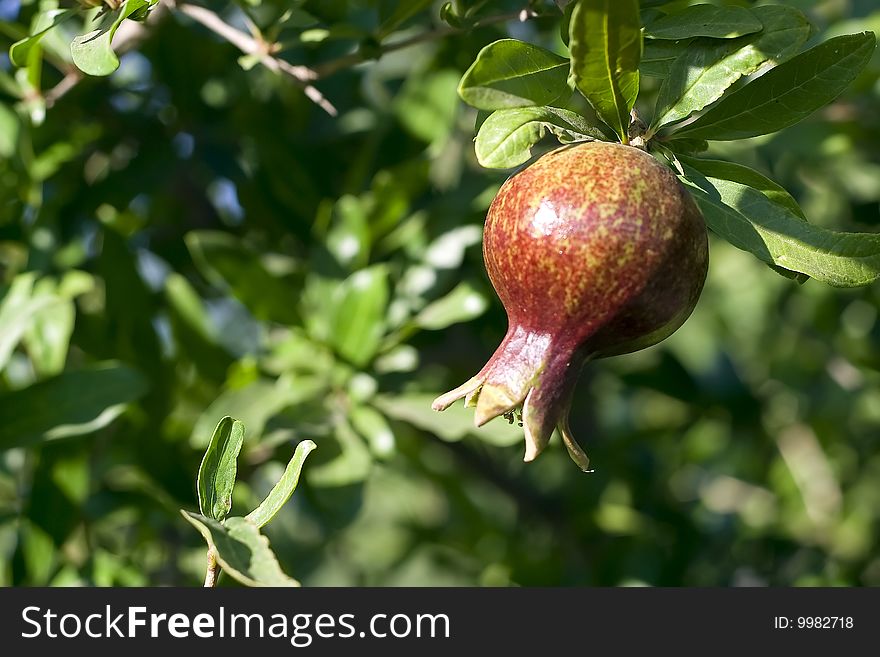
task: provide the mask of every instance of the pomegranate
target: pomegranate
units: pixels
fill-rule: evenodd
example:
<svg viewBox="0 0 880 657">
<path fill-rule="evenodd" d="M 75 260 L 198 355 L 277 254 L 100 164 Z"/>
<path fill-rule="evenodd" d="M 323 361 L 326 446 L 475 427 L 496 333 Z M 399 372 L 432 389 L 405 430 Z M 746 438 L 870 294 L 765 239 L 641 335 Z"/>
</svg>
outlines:
<svg viewBox="0 0 880 657">
<path fill-rule="evenodd" d="M 555 427 L 574 461 L 586 472 L 590 461 L 570 433 L 568 417 L 574 390 L 582 365 L 591 359 L 633 352 L 660 342 L 681 326 L 693 310 L 703 286 L 708 266 L 707 232 L 704 221 L 691 198 L 669 169 L 639 148 L 603 142 L 588 142 L 561 148 L 544 155 L 505 182 L 490 206 L 483 235 L 483 253 L 488 275 L 508 315 L 508 329 L 503 341 L 480 372 L 461 386 L 437 398 L 432 407 L 440 412 L 464 396 L 466 406 L 474 406 L 477 427 L 502 414 L 511 420 L 516 412 L 524 429 L 526 445 L 524 461 L 531 461 L 545 448 Z"/>
</svg>

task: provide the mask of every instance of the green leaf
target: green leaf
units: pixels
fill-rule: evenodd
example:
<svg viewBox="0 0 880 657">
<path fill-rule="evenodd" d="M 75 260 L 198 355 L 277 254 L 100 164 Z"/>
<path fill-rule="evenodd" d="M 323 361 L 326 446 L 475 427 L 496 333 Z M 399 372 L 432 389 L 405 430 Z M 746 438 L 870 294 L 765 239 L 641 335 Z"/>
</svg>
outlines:
<svg viewBox="0 0 880 657">
<path fill-rule="evenodd" d="M 399 121 L 412 135 L 429 143 L 442 143 L 447 140 L 454 127 L 459 104 L 455 91 L 459 81 L 459 73 L 449 68 L 438 71 L 408 78 L 398 94 L 394 97 L 392 108 Z"/>
<path fill-rule="evenodd" d="M 12 63 L 18 67 L 25 67 L 28 62 L 28 56 L 33 47 L 37 45 L 47 32 L 76 14 L 77 9 L 68 9 L 64 10 L 51 10 L 40 14 L 34 25 L 33 34 L 12 44 L 9 50 L 9 56 Z"/>
<path fill-rule="evenodd" d="M 214 431 L 205 453 L 199 469 L 197 482 L 200 510 L 202 514 L 219 521 L 223 520 L 231 509 L 233 492 L 237 474 L 237 461 L 243 442 L 246 426 L 240 421 L 227 416 L 221 419 Z"/>
<path fill-rule="evenodd" d="M 388 35 L 404 23 L 432 4 L 433 0 L 409 0 L 406 2 L 401 2 L 397 3 L 395 8 L 391 15 L 384 19 L 379 27 L 378 34 L 378 38 L 381 39 Z"/>
<path fill-rule="evenodd" d="M 223 381 L 233 359 L 219 344 L 218 335 L 202 300 L 185 277 L 177 273 L 170 273 L 166 279 L 164 289 L 168 312 L 175 339 L 180 352 L 186 359 L 191 360 L 202 373 L 212 380 Z"/>
<path fill-rule="evenodd" d="M 711 229 L 736 247 L 749 252 L 765 262 L 796 272 L 802 273 L 834 286 L 851 287 L 869 284 L 880 278 L 880 234 L 846 233 L 829 230 L 811 225 L 782 205 L 776 203 L 759 190 L 740 183 L 702 175 L 696 170 L 682 162 L 685 174 L 681 179 L 688 187 Z"/>
<path fill-rule="evenodd" d="M 641 54 L 642 40 L 639 19 L 639 6 L 637 0 L 578 0 L 571 17 L 570 34 L 571 72 L 577 87 L 592 105 L 601 119 L 615 131 L 623 143 L 628 143 L 628 128 L 630 121 L 630 113 L 639 90 L 639 63 Z"/>
<path fill-rule="evenodd" d="M 5 368 L 15 348 L 28 330 L 32 327 L 34 318 L 48 309 L 64 303 L 62 298 L 53 294 L 35 294 L 36 274 L 32 272 L 26 272 L 15 277 L 5 294 L 0 302 L 0 370 Z"/>
<path fill-rule="evenodd" d="M 366 439 L 373 454 L 379 457 L 388 457 L 394 452 L 395 444 L 395 437 L 384 415 L 371 406 L 361 405 L 352 408 L 349 415 L 353 428 Z"/>
<path fill-rule="evenodd" d="M 147 383 L 143 376 L 127 366 L 110 362 L 92 366 L 78 371 L 68 371 L 25 388 L 0 395 L 0 450 L 23 446 L 42 441 L 87 434 L 106 426 L 122 413 L 126 404 L 144 395 L 147 390 Z"/>
<path fill-rule="evenodd" d="M 380 395 L 374 401 L 375 405 L 390 417 L 407 423 L 422 430 L 427 431 L 448 442 L 457 442 L 470 435 L 478 438 L 489 445 L 508 446 L 518 444 L 523 440 L 523 429 L 502 419 L 496 419 L 479 428 L 474 426 L 473 411 L 461 404 L 454 405 L 445 410 L 442 415 L 433 410 L 431 405 L 436 395 L 417 393 L 407 393 L 399 395 Z"/>
<path fill-rule="evenodd" d="M 537 46 L 513 39 L 503 39 L 488 45 L 481 50 L 476 59 L 461 79 L 458 88 L 459 95 L 468 104 L 479 109 L 490 110 L 546 105 L 572 92 L 567 83 L 570 67 L 569 60 Z"/>
<path fill-rule="evenodd" d="M 339 264 L 350 271 L 364 267 L 368 262 L 371 243 L 370 225 L 366 205 L 361 199 L 349 194 L 340 197 L 333 206 L 332 214 L 333 222 L 326 238 L 326 244 L 327 248 Z"/>
<path fill-rule="evenodd" d="M 489 168 L 512 168 L 525 162 L 532 156 L 532 147 L 544 137 L 548 131 L 553 134 L 563 143 L 596 139 L 605 139 L 604 134 L 597 128 L 591 125 L 580 115 L 570 111 L 551 107 L 532 107 L 494 111 L 481 126 L 475 141 L 475 149 L 478 160 L 482 166 Z"/>
<path fill-rule="evenodd" d="M 217 561 L 224 571 L 237 581 L 247 586 L 299 586 L 298 582 L 285 574 L 282 570 L 267 538 L 260 533 L 257 525 L 245 518 L 237 517 L 230 517 L 223 523 L 196 513 L 181 510 L 181 514 L 203 536 L 210 550 L 214 551 Z"/>
<path fill-rule="evenodd" d="M 703 176 L 735 182 L 756 189 L 765 195 L 773 202 L 785 208 L 798 217 L 806 221 L 806 218 L 798 203 L 785 188 L 758 172 L 746 166 L 725 161 L 679 156 L 680 161 L 700 172 Z"/>
<path fill-rule="evenodd" d="M 429 304 L 418 313 L 414 319 L 415 323 L 421 328 L 431 330 L 439 330 L 456 323 L 468 321 L 480 316 L 486 310 L 488 303 L 485 297 L 477 291 L 467 282 L 462 282 L 449 293 L 443 297 Z"/>
<path fill-rule="evenodd" d="M 736 140 L 772 133 L 799 122 L 821 107 L 838 97 L 866 65 L 874 52 L 876 41 L 872 32 L 866 32 L 831 39 L 797 56 L 773 69 L 724 99 L 691 124 L 683 129 L 676 135 L 714 140 Z"/>
<path fill-rule="evenodd" d="M 245 424 L 254 440 L 260 438 L 267 421 L 286 407 L 307 400 L 321 393 L 323 388 L 312 379 L 298 378 L 294 386 L 287 385 L 280 379 L 276 382 L 261 378 L 243 387 L 237 387 L 226 390 L 219 395 L 199 417 L 191 435 L 190 443 L 193 448 L 203 448 L 208 444 L 207 438 L 211 433 L 217 416 L 229 414 L 239 418 Z"/>
<path fill-rule="evenodd" d="M 334 291 L 332 303 L 333 308 L 329 336 L 330 343 L 339 354 L 352 363 L 360 367 L 366 365 L 376 353 L 385 331 L 385 311 L 388 301 L 388 292 L 387 269 L 383 266 L 379 265 L 360 270 L 339 284 Z"/>
<path fill-rule="evenodd" d="M 0 158 L 7 159 L 11 158 L 18 152 L 19 136 L 21 133 L 21 120 L 16 112 L 5 104 L 0 102 Z"/>
<path fill-rule="evenodd" d="M 151 5 L 151 0 L 127 0 L 120 9 L 116 17 L 110 24 L 74 38 L 70 48 L 74 64 L 83 72 L 89 75 L 104 76 L 111 74 L 119 67 L 119 61 L 112 47 L 112 39 L 123 20 L 135 12 Z"/>
<path fill-rule="evenodd" d="M 316 444 L 310 440 L 306 440 L 299 443 L 282 476 L 259 506 L 244 518 L 254 523 L 258 527 L 262 527 L 268 523 L 291 497 L 297 486 L 306 457 L 316 448 Z"/>
<path fill-rule="evenodd" d="M 803 14 L 794 8 L 775 6 L 755 8 L 754 14 L 763 21 L 763 30 L 758 34 L 728 41 L 699 39 L 691 43 L 686 50 L 673 64 L 659 92 L 651 132 L 663 126 L 678 122 L 718 100 L 727 89 L 743 76 L 753 73 L 768 62 L 781 62 L 792 56 L 810 36 L 810 26 Z"/>
<path fill-rule="evenodd" d="M 665 146 L 675 153 L 687 155 L 701 153 L 708 150 L 708 142 L 704 140 L 694 139 L 672 139 L 663 142 Z"/>
<path fill-rule="evenodd" d="M 675 40 L 693 37 L 708 37 L 718 39 L 729 39 L 757 32 L 763 28 L 761 21 L 748 9 L 734 6 L 720 7 L 707 4 L 698 4 L 665 16 L 653 22 L 645 28 L 645 37 L 654 39 Z"/>
<path fill-rule="evenodd" d="M 228 289 L 257 319 L 275 321 L 285 324 L 298 323 L 296 282 L 274 274 L 269 271 L 259 253 L 231 234 L 218 231 L 190 231 L 185 237 L 185 242 L 200 272 L 213 284 L 222 289 Z"/>
<path fill-rule="evenodd" d="M 650 77 L 663 78 L 667 77 L 675 60 L 684 53 L 693 39 L 685 39 L 678 41 L 654 40 L 645 40 L 639 67 L 640 75 Z"/>
<path fill-rule="evenodd" d="M 82 271 L 68 270 L 59 282 L 49 277 L 40 278 L 33 286 L 33 300 L 45 297 L 51 298 L 55 302 L 34 314 L 26 331 L 22 337 L 22 343 L 26 349 L 35 370 L 41 376 L 51 376 L 63 371 L 66 361 L 76 313 L 73 298 L 94 289 L 95 282 L 92 276 Z"/>
<path fill-rule="evenodd" d="M 334 423 L 335 437 L 341 450 L 338 455 L 326 462 L 310 466 L 308 473 L 308 480 L 312 485 L 324 487 L 338 487 L 356 484 L 364 480 L 369 475 L 373 461 L 372 456 L 361 438 L 355 431 L 345 417 L 337 417 Z"/>
</svg>

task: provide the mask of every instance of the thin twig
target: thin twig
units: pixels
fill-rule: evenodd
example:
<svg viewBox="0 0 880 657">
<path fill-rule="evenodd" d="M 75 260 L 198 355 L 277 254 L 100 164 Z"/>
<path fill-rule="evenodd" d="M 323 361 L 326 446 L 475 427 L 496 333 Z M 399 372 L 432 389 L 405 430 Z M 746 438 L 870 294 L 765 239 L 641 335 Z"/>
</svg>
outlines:
<svg viewBox="0 0 880 657">
<path fill-rule="evenodd" d="M 77 69 L 73 68 L 68 71 L 62 80 L 45 92 L 43 97 L 46 108 L 50 108 L 63 96 L 74 88 L 83 78 L 84 74 Z"/>
<path fill-rule="evenodd" d="M 214 12 L 202 6 L 178 1 L 175 6 L 178 11 L 186 15 L 229 42 L 245 54 L 258 56 L 261 64 L 271 71 L 286 74 L 302 86 L 306 96 L 333 117 L 338 114 L 335 107 L 309 82 L 317 78 L 315 72 L 307 67 L 293 64 L 272 55 L 273 45 L 257 39 L 225 22 Z"/>
<path fill-rule="evenodd" d="M 207 555 L 207 563 L 204 587 L 209 588 L 215 587 L 219 569 L 218 566 L 216 553 L 213 548 L 209 548 Z"/>
<path fill-rule="evenodd" d="M 122 54 L 136 47 L 148 34 L 148 30 L 143 23 L 134 21 L 126 20 L 120 26 L 113 41 L 113 49 L 118 54 Z M 50 108 L 62 97 L 78 85 L 86 76 L 78 68 L 65 64 L 62 70 L 65 74 L 61 81 L 44 93 L 43 97 L 46 107 Z M 149 21 L 154 23 L 158 16 L 164 9 L 164 3 L 160 2 L 151 13 Z"/>
<path fill-rule="evenodd" d="M 376 58 L 395 51 L 463 32 L 467 29 L 473 29 L 503 22 L 514 20 L 524 21 L 537 15 L 529 10 L 524 9 L 517 12 L 504 14 L 483 19 L 466 28 L 455 28 L 448 26 L 444 26 L 394 42 L 381 45 Z M 318 78 L 325 78 L 342 70 L 363 62 L 369 59 L 359 52 L 355 52 L 315 66 L 314 71 Z"/>
</svg>

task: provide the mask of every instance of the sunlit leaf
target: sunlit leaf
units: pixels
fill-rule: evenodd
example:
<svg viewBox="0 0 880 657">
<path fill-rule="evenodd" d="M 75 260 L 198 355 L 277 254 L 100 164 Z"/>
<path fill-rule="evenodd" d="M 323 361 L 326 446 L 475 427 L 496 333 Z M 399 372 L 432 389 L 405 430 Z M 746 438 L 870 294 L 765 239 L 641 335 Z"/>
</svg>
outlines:
<svg viewBox="0 0 880 657">
<path fill-rule="evenodd" d="M 439 330 L 459 322 L 469 321 L 481 315 L 486 309 L 488 304 L 486 298 L 478 292 L 468 282 L 462 282 L 447 295 L 429 304 L 418 313 L 414 319 L 415 323 L 422 328 L 432 330 Z"/>
<path fill-rule="evenodd" d="M 697 4 L 667 15 L 647 25 L 645 29 L 645 36 L 650 38 L 674 40 L 700 36 L 721 39 L 733 38 L 760 31 L 762 27 L 762 23 L 755 14 L 743 7 L 729 6 L 717 6 L 706 4 Z"/>
<path fill-rule="evenodd" d="M 627 135 L 631 112 L 639 89 L 639 64 L 642 47 L 642 38 L 639 20 L 639 6 L 637 0 L 578 0 L 571 17 L 570 32 L 571 73 L 578 88 L 595 109 L 599 117 L 613 129 L 624 143 L 629 143 Z"/>
<path fill-rule="evenodd" d="M 810 35 L 810 26 L 803 14 L 794 8 L 777 6 L 755 8 L 754 13 L 764 23 L 761 33 L 725 41 L 698 39 L 690 43 L 685 51 L 671 66 L 660 90 L 652 123 L 653 129 L 680 121 L 718 100 L 727 89 L 742 77 L 753 73 L 768 62 L 779 63 L 794 55 Z"/>
<path fill-rule="evenodd" d="M 126 18 L 138 11 L 148 7 L 152 4 L 151 0 L 126 0 L 113 19 L 102 27 L 74 38 L 70 48 L 73 61 L 80 70 L 89 75 L 104 76 L 111 74 L 119 67 L 119 60 L 112 47 L 112 41 L 119 27 Z"/>
<path fill-rule="evenodd" d="M 338 285 L 334 293 L 332 301 L 334 310 L 331 323 L 330 340 L 332 345 L 340 355 L 357 365 L 363 366 L 375 355 L 385 330 L 384 319 L 389 294 L 387 276 L 387 269 L 383 266 L 374 266 L 357 272 Z"/>
<path fill-rule="evenodd" d="M 810 49 L 775 68 L 724 99 L 696 120 L 678 132 L 677 136 L 715 140 L 736 140 L 772 133 L 797 123 L 839 96 L 856 77 L 870 60 L 876 45 L 873 33 L 866 33 L 836 37 Z"/>
<path fill-rule="evenodd" d="M 66 9 L 64 10 L 52 10 L 40 13 L 35 23 L 31 35 L 12 44 L 9 50 L 9 58 L 15 66 L 22 67 L 27 66 L 28 56 L 33 47 L 37 45 L 46 33 L 53 28 L 69 19 L 77 13 L 77 9 Z"/>
<path fill-rule="evenodd" d="M 475 147 L 477 158 L 481 165 L 488 168 L 511 168 L 528 161 L 532 154 L 532 147 L 536 144 L 549 132 L 563 143 L 606 138 L 598 128 L 591 125 L 582 117 L 574 112 L 552 107 L 531 107 L 497 111 L 492 113 L 481 126 L 476 138 Z"/>
<path fill-rule="evenodd" d="M 258 527 L 262 527 L 270 521 L 290 498 L 295 490 L 300 478 L 300 474 L 306 458 L 316 447 L 315 443 L 310 440 L 305 440 L 298 445 L 282 476 L 259 506 L 246 516 L 245 519 L 251 521 Z"/>
<path fill-rule="evenodd" d="M 519 444 L 523 439 L 523 428 L 502 419 L 496 419 L 481 427 L 475 427 L 472 409 L 465 408 L 463 404 L 456 404 L 446 409 L 442 415 L 433 410 L 431 405 L 436 395 L 417 393 L 409 393 L 395 396 L 383 395 L 376 398 L 375 403 L 388 416 L 434 434 L 445 441 L 455 442 L 463 439 L 468 435 L 476 437 L 489 444 L 507 446 Z"/>
<path fill-rule="evenodd" d="M 847 287 L 866 285 L 880 278 L 880 234 L 848 233 L 834 231 L 811 225 L 782 205 L 775 203 L 759 190 L 737 182 L 704 176 L 685 164 L 685 177 L 681 179 L 688 187 L 711 229 L 736 247 L 749 252 L 765 262 L 806 275 L 834 286 Z"/>
<path fill-rule="evenodd" d="M 243 443 L 245 427 L 242 422 L 227 416 L 221 419 L 214 431 L 200 466 L 197 479 L 199 503 L 202 514 L 219 521 L 223 520 L 231 509 L 233 492 L 237 474 L 237 459 Z"/>
<path fill-rule="evenodd" d="M 465 102 L 479 109 L 490 110 L 546 105 L 572 92 L 567 83 L 570 65 L 569 60 L 537 46 L 513 39 L 502 39 L 484 47 L 459 83 L 458 93 Z"/>
</svg>

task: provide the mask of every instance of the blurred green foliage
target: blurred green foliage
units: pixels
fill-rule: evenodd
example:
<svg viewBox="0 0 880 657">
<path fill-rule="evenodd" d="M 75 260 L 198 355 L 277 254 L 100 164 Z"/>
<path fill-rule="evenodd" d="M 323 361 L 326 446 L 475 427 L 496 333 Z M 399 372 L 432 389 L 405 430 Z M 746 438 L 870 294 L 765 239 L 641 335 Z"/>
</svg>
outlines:
<svg viewBox="0 0 880 657">
<path fill-rule="evenodd" d="M 46 34 L 24 70 L 0 64 L 0 585 L 197 585 L 204 575 L 204 544 L 177 512 L 195 505 L 194 477 L 216 424 L 229 414 L 247 426 L 231 513 L 239 516 L 256 507 L 282 474 L 294 444 L 309 438 L 317 444 L 296 494 L 265 529 L 283 570 L 307 585 L 722 585 L 779 584 L 880 585 L 880 287 L 842 290 L 780 278 L 749 255 L 713 240 L 709 279 L 696 312 L 680 331 L 656 348 L 590 365 L 576 393 L 572 422 L 597 471 L 581 474 L 557 441 L 533 464 L 523 465 L 521 428 L 496 420 L 478 431 L 460 406 L 441 415 L 429 410 L 432 397 L 476 372 L 503 335 L 506 320 L 482 268 L 479 227 L 504 174 L 477 166 L 472 141 L 477 114 L 457 100 L 456 85 L 482 46 L 509 35 L 564 53 L 559 35 L 560 13 L 552 2 L 530 3 L 546 15 L 524 22 L 486 20 L 515 14 L 528 3 L 504 0 L 453 2 L 443 13 L 460 31 L 440 22 L 440 3 L 375 0 L 247 1 L 213 6 L 231 25 L 256 28 L 283 44 L 283 60 L 315 67 L 344 63 L 314 84 L 339 113 L 330 117 L 292 80 L 264 67 L 177 10 L 157 11 L 112 77 L 80 79 L 58 94 L 71 69 L 66 45 L 81 27 L 68 21 Z M 839 230 L 880 231 L 880 55 L 841 99 L 806 121 L 775 136 L 711 145 L 710 154 L 760 169 L 791 190 L 812 223 Z M 816 28 L 812 41 L 880 26 L 874 0 L 798 0 Z M 4 49 L 27 35 L 42 3 L 1 0 L 0 21 Z M 644 77 L 645 102 L 654 101 L 661 79 Z M 386 46 L 440 30 L 404 49 Z"/>
</svg>

